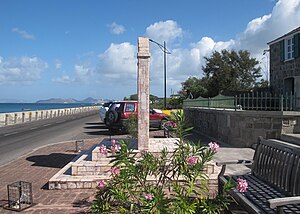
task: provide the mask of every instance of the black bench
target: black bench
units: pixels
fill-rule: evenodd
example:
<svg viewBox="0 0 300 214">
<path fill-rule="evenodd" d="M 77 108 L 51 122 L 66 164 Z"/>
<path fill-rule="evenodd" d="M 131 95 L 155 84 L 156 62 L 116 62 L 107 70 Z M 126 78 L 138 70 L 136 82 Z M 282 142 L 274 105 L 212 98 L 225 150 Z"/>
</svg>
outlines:
<svg viewBox="0 0 300 214">
<path fill-rule="evenodd" d="M 257 143 L 253 161 L 232 161 L 218 162 L 217 165 L 222 167 L 219 177 L 219 191 L 222 191 L 222 186 L 229 178 L 229 176 L 224 175 L 227 164 L 252 164 L 251 169 L 251 173 L 237 176 L 231 176 L 236 183 L 238 177 L 246 180 L 248 184 L 248 189 L 243 194 L 234 189 L 229 193 L 244 209 L 250 213 L 265 213 L 269 214 L 276 213 L 295 213 L 300 214 L 300 146 L 287 143 L 282 141 L 270 139 L 266 140 L 260 137 Z"/>
</svg>

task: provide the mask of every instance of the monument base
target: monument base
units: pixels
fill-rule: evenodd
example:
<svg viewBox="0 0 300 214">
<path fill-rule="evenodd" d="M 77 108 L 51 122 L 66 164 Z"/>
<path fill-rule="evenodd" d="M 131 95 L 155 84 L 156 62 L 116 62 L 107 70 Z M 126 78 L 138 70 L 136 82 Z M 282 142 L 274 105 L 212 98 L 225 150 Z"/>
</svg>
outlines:
<svg viewBox="0 0 300 214">
<path fill-rule="evenodd" d="M 111 179 L 110 169 L 112 165 L 109 161 L 113 158 L 109 155 L 105 156 L 100 153 L 99 149 L 101 145 L 111 146 L 111 142 L 110 139 L 104 139 L 102 142 L 93 146 L 89 150 L 85 150 L 82 152 L 64 167 L 49 180 L 49 189 L 77 189 L 96 188 L 97 184 L 100 180 L 107 180 Z M 175 138 L 149 138 L 149 152 L 159 155 L 161 150 L 165 147 L 169 152 L 173 152 L 176 147 L 176 144 L 179 140 Z M 207 163 L 206 172 L 208 176 L 209 193 L 209 197 L 215 197 L 217 193 L 218 187 L 218 175 L 220 171 L 220 167 L 217 167 L 214 161 Z M 126 140 L 131 140 L 130 144 L 131 148 L 133 148 L 135 152 L 140 153 L 137 149 L 137 140 L 128 139 Z M 149 183 L 154 178 L 149 177 Z"/>
</svg>

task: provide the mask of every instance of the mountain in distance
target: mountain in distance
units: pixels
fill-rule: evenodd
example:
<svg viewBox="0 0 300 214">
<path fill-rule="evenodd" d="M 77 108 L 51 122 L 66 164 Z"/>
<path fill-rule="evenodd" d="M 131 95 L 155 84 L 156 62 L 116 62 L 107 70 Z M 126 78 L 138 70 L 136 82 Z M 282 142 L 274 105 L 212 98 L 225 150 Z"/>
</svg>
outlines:
<svg viewBox="0 0 300 214">
<path fill-rule="evenodd" d="M 71 98 L 66 99 L 60 98 L 50 98 L 52 99 L 43 100 L 39 100 L 35 103 L 78 103 L 80 102 L 76 100 Z"/>
<path fill-rule="evenodd" d="M 98 99 L 95 99 L 91 97 L 89 97 L 85 99 L 79 102 L 83 103 L 97 103 L 98 101 Z"/>
<path fill-rule="evenodd" d="M 0 99 L 0 103 L 30 103 L 30 101 L 19 99 L 4 98 L 2 99 Z"/>
<path fill-rule="evenodd" d="M 39 100 L 35 103 L 97 103 L 100 101 L 97 99 L 95 99 L 91 97 L 89 97 L 85 99 L 80 101 L 72 98 L 65 99 L 61 98 L 53 98 L 45 100 Z"/>
</svg>

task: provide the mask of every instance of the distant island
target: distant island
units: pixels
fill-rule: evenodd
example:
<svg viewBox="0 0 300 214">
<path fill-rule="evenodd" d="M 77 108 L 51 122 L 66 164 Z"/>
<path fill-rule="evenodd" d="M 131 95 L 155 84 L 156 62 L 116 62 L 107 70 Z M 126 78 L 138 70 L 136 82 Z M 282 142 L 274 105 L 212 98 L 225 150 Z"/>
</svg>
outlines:
<svg viewBox="0 0 300 214">
<path fill-rule="evenodd" d="M 53 98 L 45 100 L 39 100 L 35 103 L 102 103 L 103 101 L 104 100 L 95 99 L 91 97 L 89 97 L 85 99 L 80 101 L 81 100 L 77 100 L 72 98 L 63 99 L 65 98 Z"/>
</svg>

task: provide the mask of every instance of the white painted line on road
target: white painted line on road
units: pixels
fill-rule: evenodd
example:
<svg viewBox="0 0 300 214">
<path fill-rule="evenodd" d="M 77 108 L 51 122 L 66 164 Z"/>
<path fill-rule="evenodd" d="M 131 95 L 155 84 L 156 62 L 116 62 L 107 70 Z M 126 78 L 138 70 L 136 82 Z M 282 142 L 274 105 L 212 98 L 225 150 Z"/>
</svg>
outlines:
<svg viewBox="0 0 300 214">
<path fill-rule="evenodd" d="M 29 129 L 31 130 L 38 129 L 38 127 L 33 127 L 31 128 Z"/>
<path fill-rule="evenodd" d="M 67 120 L 62 120 L 64 121 L 60 121 L 56 122 L 57 124 L 65 122 Z"/>
<path fill-rule="evenodd" d="M 53 124 L 46 124 L 42 126 L 44 126 L 44 127 L 52 125 Z"/>
<path fill-rule="evenodd" d="M 13 132 L 11 133 L 5 134 L 2 136 L 8 136 L 13 135 L 19 133 L 17 132 Z"/>
</svg>

